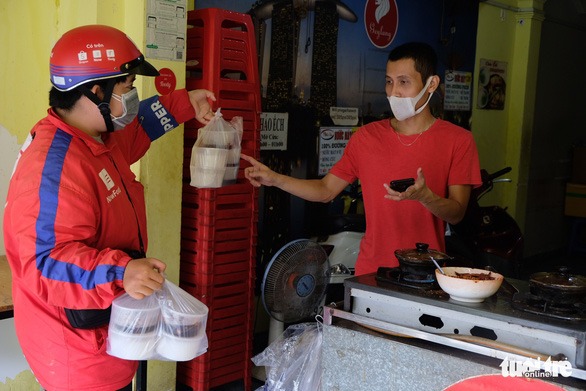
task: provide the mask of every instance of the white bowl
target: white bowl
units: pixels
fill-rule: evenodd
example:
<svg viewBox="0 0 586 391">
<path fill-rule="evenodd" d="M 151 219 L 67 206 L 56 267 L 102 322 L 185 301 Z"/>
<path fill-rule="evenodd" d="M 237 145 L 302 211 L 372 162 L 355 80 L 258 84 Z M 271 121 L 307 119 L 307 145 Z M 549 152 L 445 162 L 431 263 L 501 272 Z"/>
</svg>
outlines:
<svg viewBox="0 0 586 391">
<path fill-rule="evenodd" d="M 503 276 L 500 274 L 481 269 L 477 269 L 464 267 L 443 267 L 444 275 L 438 270 L 435 271 L 437 281 L 442 290 L 449 294 L 451 299 L 464 302 L 478 303 L 491 296 L 496 293 L 503 281 Z M 490 274 L 494 278 L 489 280 L 473 279 L 458 277 L 456 273 L 463 274 Z"/>
<path fill-rule="evenodd" d="M 228 160 L 228 149 L 218 148 L 194 147 L 192 150 L 191 163 L 196 166 L 200 168 L 207 169 L 220 169 L 225 168 Z"/>
<path fill-rule="evenodd" d="M 107 342 L 107 352 L 109 355 L 129 360 L 147 360 L 151 358 L 155 355 L 158 338 L 156 332 L 145 334 L 135 334 L 121 333 L 114 330 L 110 329 Z"/>
<path fill-rule="evenodd" d="M 122 334 L 133 334 L 137 335 L 155 332 L 158 325 L 161 312 L 157 300 L 138 300 L 131 297 L 126 293 L 113 301 L 110 322 L 110 328 Z"/>
<path fill-rule="evenodd" d="M 206 352 L 208 347 L 207 337 L 205 334 L 192 338 L 186 338 L 178 337 L 164 333 L 163 333 L 156 347 L 156 352 L 164 358 L 174 361 L 188 361 Z"/>
<path fill-rule="evenodd" d="M 205 169 L 191 166 L 191 178 L 190 185 L 194 187 L 201 188 L 218 188 L 222 186 L 226 170 L 225 166 L 223 169 Z"/>
</svg>

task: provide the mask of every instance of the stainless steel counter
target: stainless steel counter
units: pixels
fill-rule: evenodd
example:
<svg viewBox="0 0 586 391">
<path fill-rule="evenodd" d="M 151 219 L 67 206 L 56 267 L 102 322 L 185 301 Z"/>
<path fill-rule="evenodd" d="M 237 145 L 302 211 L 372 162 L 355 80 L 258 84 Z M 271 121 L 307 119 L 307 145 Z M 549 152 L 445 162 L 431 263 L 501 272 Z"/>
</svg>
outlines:
<svg viewBox="0 0 586 391">
<path fill-rule="evenodd" d="M 493 375 L 502 376 L 500 365 L 503 361 L 502 357 L 488 356 L 484 354 L 465 350 L 424 339 L 401 336 L 387 331 L 383 332 L 376 331 L 375 321 L 366 328 L 354 321 L 335 316 L 328 320 L 325 315 L 322 367 L 323 371 L 322 386 L 323 391 L 335 390 L 339 391 L 348 390 L 441 390 L 467 378 L 484 375 Z M 561 385 L 567 390 L 584 390 L 586 385 L 585 381 L 573 378 L 558 377 L 554 379 L 538 379 L 546 382 Z M 339 315 L 355 315 L 341 311 Z M 502 381 L 506 382 L 508 378 L 502 377 Z M 464 342 L 454 341 L 456 345 Z"/>
</svg>

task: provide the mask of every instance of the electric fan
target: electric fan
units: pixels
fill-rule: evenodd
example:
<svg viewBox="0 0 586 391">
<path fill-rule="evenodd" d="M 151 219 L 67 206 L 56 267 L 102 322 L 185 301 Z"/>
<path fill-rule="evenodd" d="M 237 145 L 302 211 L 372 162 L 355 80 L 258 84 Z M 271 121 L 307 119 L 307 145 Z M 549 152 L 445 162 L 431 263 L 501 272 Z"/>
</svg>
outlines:
<svg viewBox="0 0 586 391">
<path fill-rule="evenodd" d="M 283 246 L 273 257 L 265 270 L 261 288 L 262 301 L 265 309 L 271 317 L 269 327 L 269 344 L 284 332 L 284 323 L 295 323 L 317 314 L 325 296 L 330 274 L 330 268 L 327 254 L 320 244 L 308 239 L 297 239 Z"/>
</svg>

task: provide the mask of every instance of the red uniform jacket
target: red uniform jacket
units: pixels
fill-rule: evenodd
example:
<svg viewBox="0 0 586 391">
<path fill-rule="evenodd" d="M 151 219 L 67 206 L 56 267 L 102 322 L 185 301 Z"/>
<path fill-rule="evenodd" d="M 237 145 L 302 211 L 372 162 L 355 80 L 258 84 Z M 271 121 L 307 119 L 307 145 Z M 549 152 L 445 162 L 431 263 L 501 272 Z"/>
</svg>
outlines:
<svg viewBox="0 0 586 391">
<path fill-rule="evenodd" d="M 33 140 L 20 157 L 11 180 L 5 208 L 4 230 L 6 253 L 13 275 L 14 320 L 20 345 L 34 374 L 44 388 L 52 391 L 71 390 L 116 390 L 131 382 L 138 363 L 109 356 L 106 351 L 107 326 L 92 330 L 73 329 L 69 324 L 63 308 L 80 309 L 107 308 L 116 296 L 123 293 L 123 277 L 126 264 L 131 260 L 122 249 L 141 250 L 141 239 L 145 252 L 147 244 L 146 217 L 143 188 L 129 167 L 144 155 L 153 141 L 178 125 L 194 117 L 195 113 L 185 89 L 167 96 L 153 97 L 141 102 L 138 117 L 123 130 L 103 135 L 103 143 L 66 124 L 51 110 L 31 131 Z M 95 378 L 102 379 L 97 385 Z"/>
</svg>

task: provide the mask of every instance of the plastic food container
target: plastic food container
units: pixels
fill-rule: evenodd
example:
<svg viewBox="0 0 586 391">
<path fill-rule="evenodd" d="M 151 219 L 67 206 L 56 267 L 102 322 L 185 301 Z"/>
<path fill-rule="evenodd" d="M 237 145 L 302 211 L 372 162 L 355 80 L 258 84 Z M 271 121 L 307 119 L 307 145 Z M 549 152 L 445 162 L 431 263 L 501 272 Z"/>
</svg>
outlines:
<svg viewBox="0 0 586 391">
<path fill-rule="evenodd" d="M 193 312 L 194 308 L 190 308 L 190 314 L 180 308 L 172 308 L 172 306 L 167 306 L 162 309 L 162 335 L 157 347 L 157 353 L 166 358 L 175 361 L 185 361 L 190 360 L 206 351 L 208 346 L 208 342 L 205 332 L 208 313 L 208 308 L 201 303 L 195 307 L 196 313 Z"/>
<path fill-rule="evenodd" d="M 221 187 L 224 179 L 228 157 L 229 150 L 225 149 L 217 148 L 195 147 L 193 150 L 190 163 L 191 179 L 191 186 L 202 188 L 216 188 Z"/>
<path fill-rule="evenodd" d="M 237 180 L 237 176 L 239 167 L 240 156 L 241 152 L 241 148 L 233 148 L 228 151 L 228 156 L 227 160 L 226 169 L 223 179 L 223 183 L 224 185 L 233 183 Z"/>
<path fill-rule="evenodd" d="M 114 330 L 110 330 L 108 336 L 108 354 L 121 358 L 131 360 L 146 360 L 151 358 L 156 351 L 155 349 L 157 344 L 157 333 L 155 332 L 142 334 L 130 334 L 118 332 Z"/>
<path fill-rule="evenodd" d="M 156 351 L 157 353 L 167 359 L 174 361 L 188 361 L 206 352 L 208 346 L 208 342 L 206 336 L 201 336 L 194 338 L 186 338 L 178 337 L 165 333 L 164 332 L 157 346 Z"/>
<path fill-rule="evenodd" d="M 138 360 L 147 358 L 153 354 L 156 347 L 160 316 L 160 309 L 156 300 L 136 300 L 126 294 L 113 301 L 108 338 L 108 345 L 107 350 L 109 354 L 120 358 Z"/>
</svg>

